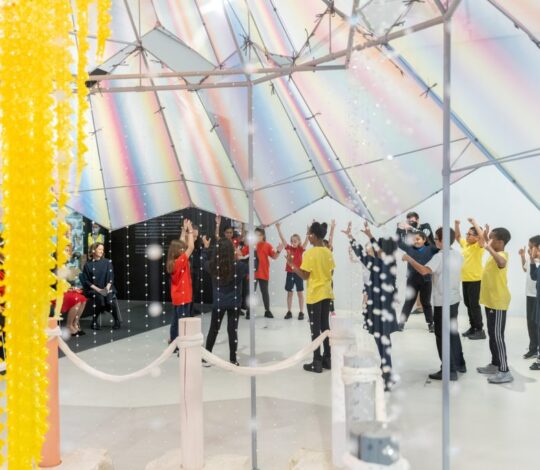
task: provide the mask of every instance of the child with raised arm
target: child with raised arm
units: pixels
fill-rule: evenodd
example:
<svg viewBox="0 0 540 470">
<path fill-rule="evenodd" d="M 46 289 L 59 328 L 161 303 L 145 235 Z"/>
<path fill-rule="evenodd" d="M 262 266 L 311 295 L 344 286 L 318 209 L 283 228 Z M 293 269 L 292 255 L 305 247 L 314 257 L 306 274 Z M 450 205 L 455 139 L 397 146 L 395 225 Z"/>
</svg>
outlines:
<svg viewBox="0 0 540 470">
<path fill-rule="evenodd" d="M 455 229 L 456 239 L 461 247 L 464 260 L 461 275 L 463 299 L 468 313 L 470 328 L 461 335 L 475 341 L 487 338 L 483 328 L 482 313 L 479 300 L 483 266 L 484 246 L 486 242 L 480 234 L 482 232 L 474 218 L 467 219 L 472 226 L 468 229 L 465 239 L 461 236 L 461 224 L 459 220 L 455 220 Z"/>
<path fill-rule="evenodd" d="M 402 332 L 414 306 L 417 298 L 419 296 L 425 318 L 429 332 L 433 333 L 434 329 L 433 318 L 433 311 L 431 303 L 432 283 L 431 274 L 422 275 L 417 272 L 409 262 L 407 271 L 406 292 L 406 299 L 402 309 L 399 327 Z M 417 231 L 408 236 L 398 238 L 398 246 L 402 250 L 412 259 L 423 265 L 429 262 L 434 255 L 438 250 L 435 246 L 428 243 L 427 235 L 422 231 Z"/>
<path fill-rule="evenodd" d="M 285 289 L 287 293 L 287 307 L 288 309 L 284 319 L 291 319 L 292 317 L 293 289 L 295 289 L 298 297 L 299 311 L 298 320 L 304 320 L 304 281 L 300 276 L 292 271 L 292 269 L 288 263 L 286 263 L 286 276 Z M 282 232 L 280 223 L 276 223 L 276 227 L 282 244 L 287 252 L 293 256 L 294 264 L 301 267 L 303 254 L 307 245 L 309 240 L 307 234 L 303 244 L 299 234 L 293 234 L 290 238 L 290 243 L 287 242 Z"/>
<path fill-rule="evenodd" d="M 540 235 L 531 238 L 529 244 L 529 249 L 530 267 L 529 265 L 530 278 L 535 282 L 536 294 L 534 308 L 534 318 L 539 342 L 540 340 L 540 265 L 536 264 L 536 261 L 540 259 Z M 540 351 L 537 360 L 530 367 L 531 370 L 540 370 Z"/>
<path fill-rule="evenodd" d="M 404 255 L 403 260 L 408 262 L 420 275 L 432 275 L 433 289 L 434 321 L 436 343 L 439 357 L 442 361 L 442 325 L 443 303 L 443 284 L 442 280 L 443 266 L 443 252 L 439 251 L 424 266 L 408 255 Z M 449 274 L 450 294 L 449 298 L 450 306 L 450 318 L 457 323 L 460 299 L 460 283 L 463 261 L 462 254 L 450 247 L 449 262 Z M 460 338 L 457 328 L 452 328 L 450 334 L 450 380 L 458 380 L 457 372 L 466 373 L 466 367 Z M 434 240 L 438 249 L 443 250 L 443 228 L 436 229 Z M 431 380 L 442 380 L 442 366 L 439 371 L 428 375 Z M 450 246 L 455 241 L 455 231 L 450 228 Z"/>
<path fill-rule="evenodd" d="M 206 341 L 206 349 L 211 352 L 215 344 L 224 316 L 227 315 L 227 328 L 229 343 L 229 359 L 232 364 L 239 365 L 237 360 L 238 328 L 239 313 L 242 302 L 242 290 L 243 280 L 249 272 L 247 264 L 236 259 L 234 247 L 232 241 L 226 237 L 218 240 L 214 249 L 209 253 L 210 239 L 203 237 L 204 252 L 203 250 L 204 268 L 211 274 L 213 293 L 213 305 L 211 322 Z"/>
<path fill-rule="evenodd" d="M 536 267 L 540 264 L 539 253 L 534 254 L 534 249 L 540 242 L 540 234 L 529 239 L 527 251 L 524 247 L 519 250 L 519 255 L 521 259 L 521 265 L 526 277 L 525 291 L 526 297 L 526 311 L 527 325 L 529 340 L 529 345 L 527 350 L 523 357 L 525 359 L 536 357 L 539 353 L 539 329 L 536 319 L 536 311 L 537 289 L 536 282 L 532 279 L 533 270 L 530 268 L 534 265 Z M 525 258 L 528 251 L 529 259 Z"/>
<path fill-rule="evenodd" d="M 478 227 L 481 236 L 488 241 L 485 247 L 490 256 L 484 267 L 481 283 L 480 302 L 485 308 L 488 330 L 490 351 L 492 356 L 491 361 L 487 366 L 476 368 L 479 373 L 488 375 L 488 382 L 494 384 L 508 383 L 514 381 L 508 365 L 506 345 L 504 336 L 507 312 L 511 298 L 507 280 L 508 262 L 508 253 L 504 250 L 512 235 L 507 229 L 502 227 L 484 231 Z"/>
<path fill-rule="evenodd" d="M 366 221 L 362 232 L 369 238 L 372 248 L 370 253 L 366 250 L 352 237 L 352 225 L 350 221 L 346 230 L 342 231 L 348 238 L 353 251 L 370 273 L 370 279 L 366 286 L 367 298 L 367 303 L 364 314 L 365 318 L 365 327 L 374 338 L 381 358 L 381 369 L 386 391 L 390 390 L 393 384 L 392 373 L 391 344 L 391 334 L 398 330 L 397 318 L 395 304 L 395 297 L 397 293 L 396 282 L 396 259 L 397 243 L 393 238 L 375 240 Z"/>
<path fill-rule="evenodd" d="M 169 246 L 166 265 L 167 271 L 171 278 L 171 298 L 174 309 L 174 313 L 170 329 L 170 342 L 174 341 L 178 335 L 178 323 L 180 318 L 188 317 L 192 316 L 191 308 L 192 304 L 192 280 L 189 259 L 194 249 L 194 243 L 192 226 L 191 221 L 184 219 L 181 235 L 178 239 L 172 240 Z"/>
<path fill-rule="evenodd" d="M 256 280 L 255 289 L 260 288 L 261 293 L 265 310 L 264 318 L 275 318 L 270 310 L 269 282 L 270 276 L 270 259 L 277 259 L 283 249 L 283 245 L 280 243 L 276 250 L 266 240 L 265 230 L 259 227 L 254 230 L 257 237 L 257 244 L 255 250 L 256 260 L 256 267 L 255 278 Z"/>
<path fill-rule="evenodd" d="M 313 222 L 310 227 L 308 237 L 312 247 L 304 253 L 303 260 L 301 266 L 296 265 L 292 253 L 287 253 L 287 261 L 293 272 L 307 282 L 307 306 L 312 340 L 316 339 L 325 331 L 329 329 L 330 302 L 334 296 L 332 286 L 332 272 L 335 266 L 332 252 L 323 245 L 327 230 L 327 223 Z M 311 372 L 320 373 L 325 369 L 331 369 L 331 354 L 329 338 L 325 338 L 324 343 L 324 351 L 322 355 L 320 348 L 315 349 L 312 362 L 303 366 L 304 370 Z"/>
</svg>

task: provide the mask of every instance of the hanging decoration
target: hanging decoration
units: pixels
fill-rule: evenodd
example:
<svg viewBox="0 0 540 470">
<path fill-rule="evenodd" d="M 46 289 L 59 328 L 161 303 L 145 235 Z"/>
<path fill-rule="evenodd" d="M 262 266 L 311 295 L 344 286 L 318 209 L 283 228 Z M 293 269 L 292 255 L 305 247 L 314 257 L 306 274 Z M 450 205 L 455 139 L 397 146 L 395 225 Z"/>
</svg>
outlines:
<svg viewBox="0 0 540 470">
<path fill-rule="evenodd" d="M 10 436 L 7 452 L 0 448 L 0 465 L 17 470 L 30 470 L 38 466 L 47 426 L 47 398 L 46 331 L 51 299 L 56 296 L 52 288 L 56 281 L 52 270 L 57 266 L 53 254 L 56 249 L 58 266 L 66 261 L 65 251 L 68 227 L 64 220 L 69 174 L 72 162 L 71 119 L 73 112 L 70 100 L 72 94 L 73 80 L 70 72 L 72 39 L 71 9 L 70 0 L 37 0 L 32 2 L 14 1 L 0 3 L 0 138 L 2 161 L 2 192 L 5 287 L 6 376 L 5 396 L 1 397 L 7 418 L 0 430 Z M 77 138 L 78 183 L 86 150 L 84 140 L 85 123 L 84 116 L 88 108 L 86 87 L 88 39 L 88 1 L 77 1 L 77 35 L 79 62 L 76 82 L 78 107 Z M 107 30 L 101 27 L 101 37 Z M 100 1 L 99 8 L 108 3 Z"/>
<path fill-rule="evenodd" d="M 91 0 L 76 0 L 76 20 L 77 32 L 76 37 L 78 53 L 77 58 L 77 77 L 76 81 L 77 93 L 77 123 L 76 136 L 77 168 L 76 187 L 79 187 L 80 180 L 85 161 L 84 157 L 88 149 L 86 142 L 86 135 L 87 115 L 90 108 L 87 88 L 86 83 L 88 79 L 88 56 L 89 45 L 88 38 L 89 30 L 88 11 Z"/>
<path fill-rule="evenodd" d="M 111 0 L 97 0 L 98 5 L 97 28 L 97 49 L 96 54 L 98 61 L 101 61 L 104 55 L 106 42 L 111 33 L 110 28 L 111 17 L 110 13 L 111 7 Z"/>
</svg>

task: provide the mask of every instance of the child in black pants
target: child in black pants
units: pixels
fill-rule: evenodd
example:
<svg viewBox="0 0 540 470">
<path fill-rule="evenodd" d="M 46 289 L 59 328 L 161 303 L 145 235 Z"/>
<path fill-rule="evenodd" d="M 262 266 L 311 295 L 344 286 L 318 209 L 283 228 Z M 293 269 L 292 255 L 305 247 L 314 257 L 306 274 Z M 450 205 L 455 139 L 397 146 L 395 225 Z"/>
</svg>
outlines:
<svg viewBox="0 0 540 470">
<path fill-rule="evenodd" d="M 534 306 L 534 320 L 536 325 L 537 339 L 537 345 L 540 340 L 540 266 L 535 263 L 540 257 L 540 235 L 536 236 L 531 238 L 529 242 L 529 249 L 530 265 L 529 269 L 531 280 L 535 281 L 536 285 L 536 294 Z M 530 370 L 540 370 L 540 352 L 537 357 L 537 361 L 530 366 Z"/>
<path fill-rule="evenodd" d="M 409 263 L 407 273 L 407 286 L 406 299 L 402 309 L 399 327 L 400 331 L 403 331 L 405 325 L 415 304 L 416 300 L 419 294 L 427 326 L 430 332 L 434 332 L 433 319 L 433 311 L 431 303 L 432 284 L 431 275 L 421 275 Z M 427 237 L 425 233 L 420 231 L 411 235 L 413 244 L 409 245 L 407 240 L 402 237 L 398 239 L 398 246 L 412 259 L 423 265 L 427 264 L 438 250 L 437 248 L 429 244 L 426 245 Z"/>
<path fill-rule="evenodd" d="M 484 268 L 481 284 L 480 302 L 485 308 L 488 330 L 491 361 L 487 366 L 476 368 L 479 373 L 488 375 L 488 382 L 492 384 L 500 384 L 512 382 L 513 377 L 509 369 L 505 340 L 504 336 L 507 312 L 511 297 L 507 282 L 508 254 L 504 249 L 511 238 L 510 232 L 505 228 L 500 227 L 488 232 L 489 228 L 480 234 L 485 240 L 489 240 L 484 249 L 491 255 Z"/>
</svg>

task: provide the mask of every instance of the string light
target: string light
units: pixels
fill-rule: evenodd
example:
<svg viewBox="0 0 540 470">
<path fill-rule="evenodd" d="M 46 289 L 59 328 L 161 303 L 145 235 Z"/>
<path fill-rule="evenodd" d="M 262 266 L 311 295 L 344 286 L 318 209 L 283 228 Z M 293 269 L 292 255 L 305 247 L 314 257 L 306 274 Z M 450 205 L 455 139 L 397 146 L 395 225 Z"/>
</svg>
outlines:
<svg viewBox="0 0 540 470">
<path fill-rule="evenodd" d="M 129 225 L 126 229 L 126 284 L 126 306 L 127 324 L 128 342 L 131 342 L 131 338 L 129 336 L 131 332 L 131 293 L 130 260 L 130 239 L 129 235 L 130 231 Z"/>
<path fill-rule="evenodd" d="M 162 320 L 162 324 L 167 324 L 166 315 L 166 266 L 165 259 L 166 261 L 165 252 L 165 245 L 166 241 L 165 236 L 165 224 L 166 223 L 162 222 L 161 227 L 162 227 L 161 236 L 161 289 L 162 311 L 161 309 Z"/>
</svg>

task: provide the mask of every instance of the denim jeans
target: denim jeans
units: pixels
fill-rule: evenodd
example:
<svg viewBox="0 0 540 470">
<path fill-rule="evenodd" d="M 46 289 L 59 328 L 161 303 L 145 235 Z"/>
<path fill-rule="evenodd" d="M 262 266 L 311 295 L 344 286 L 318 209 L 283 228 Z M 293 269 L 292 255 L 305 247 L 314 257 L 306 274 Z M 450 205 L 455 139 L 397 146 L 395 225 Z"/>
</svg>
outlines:
<svg viewBox="0 0 540 470">
<path fill-rule="evenodd" d="M 175 340 L 178 336 L 179 332 L 179 320 L 182 318 L 192 317 L 192 303 L 188 303 L 181 305 L 175 305 L 174 308 L 173 318 L 172 319 L 170 329 L 170 338 L 171 342 Z"/>
</svg>

